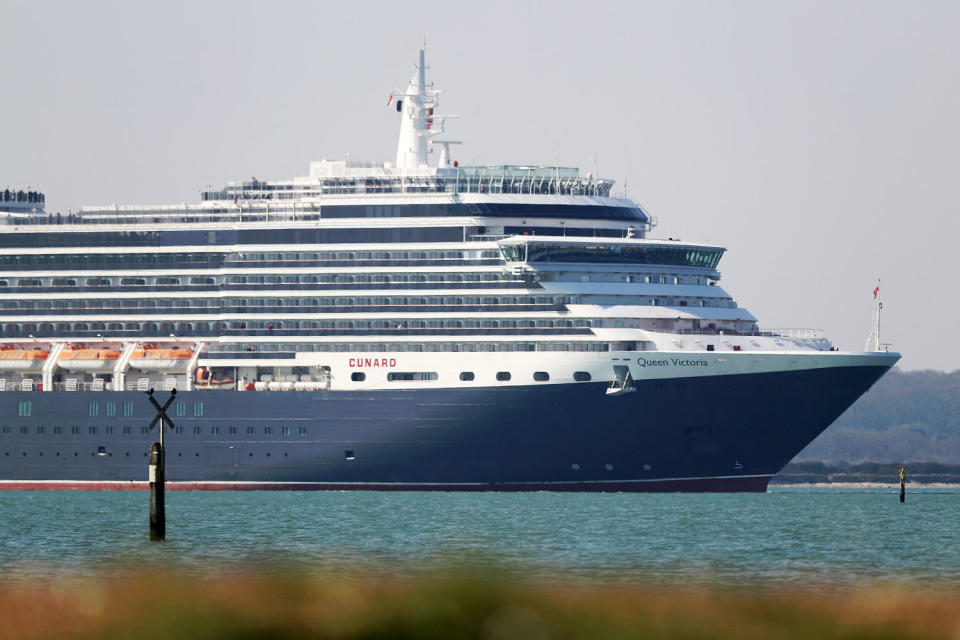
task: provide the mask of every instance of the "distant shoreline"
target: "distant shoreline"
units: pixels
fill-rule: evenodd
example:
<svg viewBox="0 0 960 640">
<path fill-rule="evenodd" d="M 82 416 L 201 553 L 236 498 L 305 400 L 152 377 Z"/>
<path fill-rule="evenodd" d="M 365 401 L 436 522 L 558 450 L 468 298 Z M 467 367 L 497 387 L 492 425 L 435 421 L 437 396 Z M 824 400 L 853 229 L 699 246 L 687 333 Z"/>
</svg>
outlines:
<svg viewBox="0 0 960 640">
<path fill-rule="evenodd" d="M 899 483 L 881 482 L 854 482 L 842 481 L 832 482 L 828 481 L 818 482 L 804 482 L 782 481 L 778 482 L 774 480 L 769 483 L 768 488 L 876 488 L 888 488 L 892 492 L 899 491 Z M 960 482 L 934 482 L 928 483 L 906 482 L 906 490 L 915 489 L 960 489 Z"/>
</svg>

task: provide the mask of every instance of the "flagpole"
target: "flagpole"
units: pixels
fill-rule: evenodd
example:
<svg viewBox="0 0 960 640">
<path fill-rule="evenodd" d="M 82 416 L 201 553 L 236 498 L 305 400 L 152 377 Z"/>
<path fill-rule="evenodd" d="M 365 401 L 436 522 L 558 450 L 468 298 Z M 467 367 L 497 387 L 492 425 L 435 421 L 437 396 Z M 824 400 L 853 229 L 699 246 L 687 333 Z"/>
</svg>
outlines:
<svg viewBox="0 0 960 640">
<path fill-rule="evenodd" d="M 871 338 L 873 338 L 873 352 L 880 352 L 880 312 L 882 305 L 879 295 L 880 285 L 880 281 L 878 278 L 877 286 L 873 291 L 875 303 L 873 311 L 873 324 L 871 332 L 867 339 L 865 346 L 864 351 L 871 351 Z"/>
<path fill-rule="evenodd" d="M 877 289 L 876 304 L 875 346 L 875 351 L 880 352 L 880 316 L 882 308 L 882 302 L 879 294 L 880 286 L 880 279 L 878 279 Z"/>
</svg>

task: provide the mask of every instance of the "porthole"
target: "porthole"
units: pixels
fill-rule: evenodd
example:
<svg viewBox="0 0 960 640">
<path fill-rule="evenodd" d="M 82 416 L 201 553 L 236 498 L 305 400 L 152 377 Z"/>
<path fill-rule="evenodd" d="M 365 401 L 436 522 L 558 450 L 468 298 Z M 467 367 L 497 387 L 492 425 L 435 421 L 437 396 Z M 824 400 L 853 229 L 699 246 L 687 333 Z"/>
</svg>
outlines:
<svg viewBox="0 0 960 640">
<path fill-rule="evenodd" d="M 606 471 L 613 471 L 614 467 L 612 464 L 607 463 L 604 468 L 605 468 Z"/>
<path fill-rule="evenodd" d="M 573 374 L 574 380 L 578 382 L 587 382 L 591 380 L 591 373 L 582 371 L 578 371 Z"/>
<path fill-rule="evenodd" d="M 644 463 L 643 468 L 646 471 L 650 471 L 652 468 L 653 467 L 649 464 L 645 464 Z"/>
<path fill-rule="evenodd" d="M 549 381 L 549 375 L 547 372 L 539 371 L 534 373 L 532 378 L 536 381 Z"/>
<path fill-rule="evenodd" d="M 511 374 L 508 372 L 501 371 L 496 374 L 496 380 L 499 381 L 509 381 L 511 378 Z"/>
<path fill-rule="evenodd" d="M 476 378 L 474 372 L 468 372 L 464 371 L 466 372 L 461 372 L 459 377 L 461 381 L 472 381 Z"/>
<path fill-rule="evenodd" d="M 580 470 L 580 465 L 576 463 L 571 464 L 571 470 L 577 471 Z"/>
<path fill-rule="evenodd" d="M 360 382 L 365 380 L 365 373 L 361 372 L 355 372 L 351 374 L 351 380 L 355 382 Z"/>
</svg>

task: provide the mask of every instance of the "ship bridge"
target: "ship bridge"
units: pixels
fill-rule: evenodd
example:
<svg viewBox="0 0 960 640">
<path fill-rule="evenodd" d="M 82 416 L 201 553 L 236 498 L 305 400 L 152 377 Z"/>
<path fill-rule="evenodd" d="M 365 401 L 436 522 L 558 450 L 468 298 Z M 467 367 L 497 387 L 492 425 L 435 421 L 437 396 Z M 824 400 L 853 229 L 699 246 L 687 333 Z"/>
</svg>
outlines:
<svg viewBox="0 0 960 640">
<path fill-rule="evenodd" d="M 668 240 L 590 238 L 574 237 L 570 238 L 562 237 L 513 236 L 502 240 L 498 243 L 506 261 L 515 265 L 549 263 L 574 263 L 630 265 L 662 265 L 715 270 L 725 248 L 717 246 Z"/>
</svg>

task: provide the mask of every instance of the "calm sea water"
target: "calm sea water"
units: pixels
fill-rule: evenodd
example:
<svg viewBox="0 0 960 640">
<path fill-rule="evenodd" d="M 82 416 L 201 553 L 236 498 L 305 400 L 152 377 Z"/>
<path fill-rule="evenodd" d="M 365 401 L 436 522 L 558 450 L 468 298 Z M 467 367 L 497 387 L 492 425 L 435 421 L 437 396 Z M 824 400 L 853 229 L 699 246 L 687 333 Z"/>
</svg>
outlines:
<svg viewBox="0 0 960 640">
<path fill-rule="evenodd" d="M 816 489 L 776 488 L 765 494 L 500 494 L 335 492 L 167 492 L 168 541 L 161 543 L 148 542 L 148 492 L 0 491 L 0 571 L 5 579 L 20 580 L 39 575 L 77 575 L 155 563 L 201 573 L 298 569 L 335 574 L 415 573 L 474 566 L 549 581 L 634 581 L 676 583 L 702 582 L 736 585 L 860 584 L 866 581 L 920 581 L 960 585 L 960 490 L 910 489 L 904 505 L 892 489 Z"/>
</svg>

